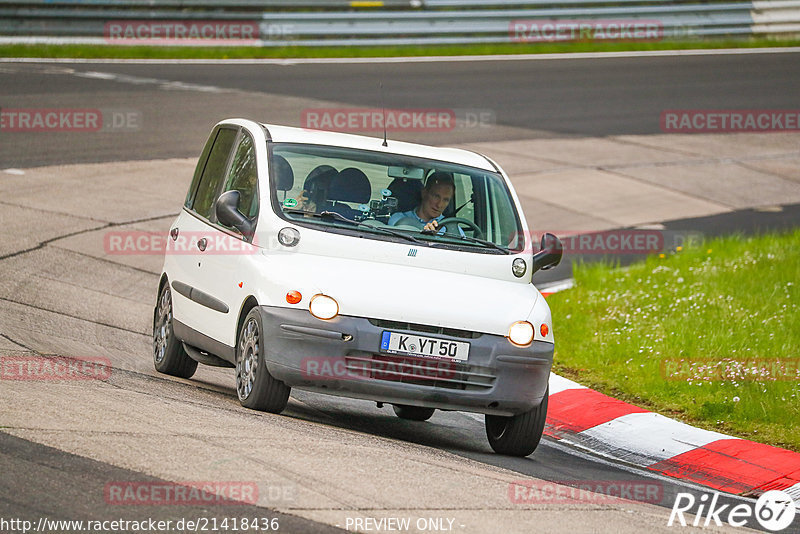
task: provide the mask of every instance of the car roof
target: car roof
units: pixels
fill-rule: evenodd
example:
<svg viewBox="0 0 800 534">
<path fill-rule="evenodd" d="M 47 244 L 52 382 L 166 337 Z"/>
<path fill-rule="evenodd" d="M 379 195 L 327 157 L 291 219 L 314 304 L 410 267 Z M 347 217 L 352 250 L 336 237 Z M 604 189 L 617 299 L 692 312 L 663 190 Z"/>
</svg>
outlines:
<svg viewBox="0 0 800 534">
<path fill-rule="evenodd" d="M 490 171 L 497 171 L 491 162 L 481 154 L 462 149 L 443 147 L 436 147 L 392 140 L 390 137 L 387 142 L 387 147 L 382 146 L 383 139 L 379 138 L 335 132 L 267 124 L 262 124 L 268 131 L 273 142 L 314 144 L 332 146 L 370 150 L 380 152 L 413 156 L 459 164 Z"/>
</svg>

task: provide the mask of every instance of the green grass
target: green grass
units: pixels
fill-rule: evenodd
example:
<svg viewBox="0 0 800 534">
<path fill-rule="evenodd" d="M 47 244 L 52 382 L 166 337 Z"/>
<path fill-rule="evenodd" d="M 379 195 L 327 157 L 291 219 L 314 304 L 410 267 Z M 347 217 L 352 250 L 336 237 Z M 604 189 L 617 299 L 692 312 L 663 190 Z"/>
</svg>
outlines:
<svg viewBox="0 0 800 534">
<path fill-rule="evenodd" d="M 520 43 L 473 45 L 388 46 L 372 47 L 359 46 L 341 47 L 214 47 L 78 45 L 0 45 L 0 57 L 85 58 L 217 59 L 286 58 L 320 57 L 372 57 L 450 55 L 520 54 L 537 53 L 603 52 L 642 50 L 705 49 L 792 46 L 800 46 L 800 40 L 759 39 L 729 39 L 647 42 L 584 42 L 562 43 Z"/>
<path fill-rule="evenodd" d="M 621 269 L 607 264 L 583 264 L 575 267 L 575 288 L 548 297 L 554 319 L 556 339 L 555 372 L 620 399 L 699 426 L 800 452 L 800 377 L 795 370 L 800 353 L 800 230 L 751 238 L 734 236 L 707 242 L 701 247 L 648 258 L 644 261 Z M 767 359 L 784 366 L 784 372 L 772 371 L 759 379 L 736 365 L 739 360 Z M 694 364 L 692 372 L 682 373 Z"/>
</svg>

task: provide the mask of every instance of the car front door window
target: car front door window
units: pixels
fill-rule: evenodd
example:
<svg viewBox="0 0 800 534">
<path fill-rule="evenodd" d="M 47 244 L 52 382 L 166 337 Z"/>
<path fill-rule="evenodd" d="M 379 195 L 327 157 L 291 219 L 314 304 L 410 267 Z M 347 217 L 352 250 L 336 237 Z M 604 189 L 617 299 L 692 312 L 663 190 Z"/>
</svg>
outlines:
<svg viewBox="0 0 800 534">
<path fill-rule="evenodd" d="M 238 209 L 241 214 L 251 220 L 257 215 L 259 206 L 258 197 L 258 178 L 256 160 L 256 153 L 254 143 L 249 134 L 243 133 L 240 138 L 239 144 L 234 154 L 223 192 L 234 190 L 240 191 Z"/>
<path fill-rule="evenodd" d="M 191 209 L 200 216 L 211 221 L 215 220 L 213 209 L 214 202 L 217 197 L 220 185 L 225 177 L 229 157 L 237 135 L 236 129 L 221 128 L 218 132 L 201 177 Z"/>
</svg>

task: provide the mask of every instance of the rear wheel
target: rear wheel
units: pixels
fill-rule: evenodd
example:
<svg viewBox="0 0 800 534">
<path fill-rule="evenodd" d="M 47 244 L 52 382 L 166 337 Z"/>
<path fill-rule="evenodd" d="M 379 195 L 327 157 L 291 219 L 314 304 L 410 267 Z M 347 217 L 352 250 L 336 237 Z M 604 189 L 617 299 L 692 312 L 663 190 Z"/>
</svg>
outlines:
<svg viewBox="0 0 800 534">
<path fill-rule="evenodd" d="M 153 353 L 155 369 L 159 372 L 173 376 L 184 378 L 190 378 L 195 373 L 198 363 L 189 357 L 185 351 L 181 341 L 174 336 L 173 327 L 173 316 L 170 287 L 167 282 L 161 290 L 155 312 L 153 326 Z"/>
<path fill-rule="evenodd" d="M 549 391 L 549 386 L 539 406 L 530 411 L 510 417 L 505 416 L 485 415 L 485 423 L 487 436 L 492 449 L 499 454 L 524 457 L 534 452 L 540 442 L 545 424 L 548 403 Z"/>
<path fill-rule="evenodd" d="M 426 421 L 434 414 L 435 410 L 434 408 L 429 408 L 404 405 L 393 405 L 393 409 L 395 413 L 399 418 L 417 421 Z"/>
<path fill-rule="evenodd" d="M 236 380 L 237 394 L 242 406 L 252 409 L 274 413 L 280 413 L 287 404 L 290 392 L 290 388 L 270 374 L 266 366 L 264 350 L 263 325 L 259 308 L 255 307 L 248 314 L 243 323 L 238 336 L 236 359 Z"/>
</svg>

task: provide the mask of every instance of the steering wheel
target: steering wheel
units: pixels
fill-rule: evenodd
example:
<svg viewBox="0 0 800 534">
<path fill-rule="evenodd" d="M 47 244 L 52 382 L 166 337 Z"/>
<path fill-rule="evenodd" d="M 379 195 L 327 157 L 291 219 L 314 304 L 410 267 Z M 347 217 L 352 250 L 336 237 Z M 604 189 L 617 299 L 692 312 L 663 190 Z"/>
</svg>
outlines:
<svg viewBox="0 0 800 534">
<path fill-rule="evenodd" d="M 458 217 L 447 217 L 438 222 L 438 227 L 440 228 L 449 224 L 447 223 L 455 223 L 456 227 L 461 224 L 470 227 L 468 228 L 474 231 L 474 237 L 479 238 L 483 238 L 483 233 L 481 230 L 474 222 L 464 218 Z M 455 233 L 448 230 L 446 233 Z"/>
<path fill-rule="evenodd" d="M 395 222 L 392 226 L 405 227 L 409 227 L 417 230 L 421 230 L 423 226 L 418 220 L 410 217 L 402 217 L 401 219 Z"/>
</svg>

